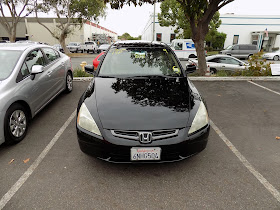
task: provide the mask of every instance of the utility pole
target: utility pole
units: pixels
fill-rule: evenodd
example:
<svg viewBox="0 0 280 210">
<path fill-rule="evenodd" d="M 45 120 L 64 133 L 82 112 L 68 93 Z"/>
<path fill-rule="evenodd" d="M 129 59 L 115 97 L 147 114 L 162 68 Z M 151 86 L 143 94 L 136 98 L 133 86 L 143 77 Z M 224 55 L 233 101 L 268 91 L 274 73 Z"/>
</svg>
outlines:
<svg viewBox="0 0 280 210">
<path fill-rule="evenodd" d="M 156 7 L 156 3 L 154 3 L 154 7 L 153 20 L 153 37 L 152 41 L 155 41 L 155 13 Z"/>
</svg>

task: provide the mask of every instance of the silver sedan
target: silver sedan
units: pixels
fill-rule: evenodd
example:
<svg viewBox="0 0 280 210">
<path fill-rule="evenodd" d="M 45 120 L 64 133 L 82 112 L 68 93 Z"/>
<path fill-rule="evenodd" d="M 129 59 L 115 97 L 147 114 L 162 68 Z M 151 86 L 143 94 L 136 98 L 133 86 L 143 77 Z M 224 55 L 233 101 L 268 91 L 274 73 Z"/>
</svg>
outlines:
<svg viewBox="0 0 280 210">
<path fill-rule="evenodd" d="M 69 57 L 59 52 L 50 46 L 34 44 L 16 44 L 0 44 L 0 102 L 0 144 L 4 143 L 11 144 L 17 143 L 23 139 L 27 133 L 29 122 L 35 115 L 53 99 L 63 91 L 68 93 L 72 91 L 73 87 L 73 73 L 71 63 Z"/>
<path fill-rule="evenodd" d="M 206 60 L 207 64 L 210 68 L 210 72 L 213 74 L 217 72 L 219 70 L 233 71 L 244 70 L 247 68 L 248 68 L 249 64 L 236 58 L 231 56 L 218 54 L 219 55 L 215 55 L 206 57 Z M 197 66 L 198 62 L 198 60 L 190 60 L 190 63 L 192 63 Z"/>
<path fill-rule="evenodd" d="M 269 59 L 277 61 L 280 60 L 280 50 L 272 52 L 268 53 L 265 53 L 262 57 L 265 59 Z"/>
</svg>

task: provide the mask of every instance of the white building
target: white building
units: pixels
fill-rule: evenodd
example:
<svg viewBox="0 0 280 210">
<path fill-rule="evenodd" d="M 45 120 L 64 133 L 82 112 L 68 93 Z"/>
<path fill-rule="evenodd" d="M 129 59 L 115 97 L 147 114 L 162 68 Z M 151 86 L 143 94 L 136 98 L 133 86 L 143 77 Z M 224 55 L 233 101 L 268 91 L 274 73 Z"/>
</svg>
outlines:
<svg viewBox="0 0 280 210">
<path fill-rule="evenodd" d="M 227 37 L 225 41 L 224 47 L 234 44 L 256 44 L 260 49 L 264 49 L 266 51 L 271 51 L 276 48 L 280 48 L 280 16 L 254 16 L 242 15 L 227 14 L 219 16 L 222 21 L 222 25 L 218 28 L 218 31 L 227 34 Z M 161 41 L 166 43 L 170 43 L 176 36 L 174 32 L 175 27 L 161 27 L 159 24 L 157 14 L 155 20 L 155 27 L 154 40 L 153 38 L 153 15 L 151 15 L 143 31 L 142 36 L 142 40 L 147 40 L 151 41 L 153 40 Z M 267 29 L 268 35 L 267 37 L 265 31 Z"/>
<path fill-rule="evenodd" d="M 260 49 L 264 49 L 266 51 L 272 51 L 273 48 L 280 48 L 280 16 L 257 16 L 241 15 L 228 14 L 224 15 L 221 15 L 220 18 L 222 21 L 222 23 L 218 30 L 228 35 L 225 41 L 224 47 L 234 44 L 256 44 Z M 266 29 L 268 33 L 266 34 Z"/>
<path fill-rule="evenodd" d="M 157 14 L 155 17 L 155 27 L 154 40 L 153 37 L 153 15 L 150 15 L 150 17 L 142 33 L 141 38 L 142 40 L 155 41 L 159 41 L 167 43 L 171 43 L 172 40 L 176 38 L 176 34 L 174 33 L 175 27 L 161 27 L 159 24 Z"/>
<path fill-rule="evenodd" d="M 46 29 L 36 21 L 36 18 L 29 17 L 22 19 L 22 21 L 18 23 L 17 30 L 17 40 L 29 40 L 39 42 L 43 42 L 48 43 L 51 45 L 59 43 L 57 39 L 56 39 L 49 33 L 47 29 Z M 94 40 L 96 34 L 104 34 L 108 38 L 107 42 L 113 41 L 117 41 L 118 38 L 117 33 L 89 21 L 86 21 L 81 27 L 77 26 L 75 27 L 71 26 L 74 30 L 68 37 L 66 40 L 66 45 L 70 42 L 82 42 L 92 40 Z M 53 31 L 57 30 L 56 25 L 58 22 L 56 18 L 40 18 L 40 21 Z M 0 40 L 8 40 L 8 34 L 5 30 L 1 24 L 0 26 Z"/>
</svg>

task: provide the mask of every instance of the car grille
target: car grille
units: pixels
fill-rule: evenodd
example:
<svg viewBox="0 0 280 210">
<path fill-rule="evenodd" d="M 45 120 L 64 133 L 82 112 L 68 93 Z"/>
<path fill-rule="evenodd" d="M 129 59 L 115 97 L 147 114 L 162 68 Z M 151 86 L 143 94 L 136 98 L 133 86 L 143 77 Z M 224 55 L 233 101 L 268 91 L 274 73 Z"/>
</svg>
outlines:
<svg viewBox="0 0 280 210">
<path fill-rule="evenodd" d="M 173 137 L 178 135 L 179 131 L 179 129 L 173 129 L 169 130 L 160 130 L 150 131 L 146 133 L 151 133 L 151 140 L 158 140 Z M 144 132 L 140 131 L 133 131 L 115 130 L 111 130 L 112 135 L 117 137 L 122 138 L 129 139 L 137 141 L 140 140 L 140 134 Z"/>
</svg>

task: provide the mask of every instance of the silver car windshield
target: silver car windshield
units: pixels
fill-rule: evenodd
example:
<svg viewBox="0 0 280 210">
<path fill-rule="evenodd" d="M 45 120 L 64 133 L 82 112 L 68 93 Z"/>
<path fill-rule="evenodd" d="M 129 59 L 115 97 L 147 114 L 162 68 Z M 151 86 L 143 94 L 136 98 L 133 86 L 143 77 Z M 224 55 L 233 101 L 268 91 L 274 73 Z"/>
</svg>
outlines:
<svg viewBox="0 0 280 210">
<path fill-rule="evenodd" d="M 10 75 L 14 68 L 22 52 L 21 51 L 3 50 L 0 49 L 0 80 L 2 80 L 6 79 Z"/>
<path fill-rule="evenodd" d="M 234 46 L 230 45 L 229 46 L 225 48 L 225 50 L 229 50 L 233 48 L 232 47 Z"/>
<path fill-rule="evenodd" d="M 134 48 L 111 48 L 107 54 L 102 64 L 99 74 L 99 76 L 123 77 L 140 76 L 166 76 L 179 77 L 183 75 L 181 71 L 178 63 L 172 52 L 167 49 L 163 48 Z"/>
</svg>

